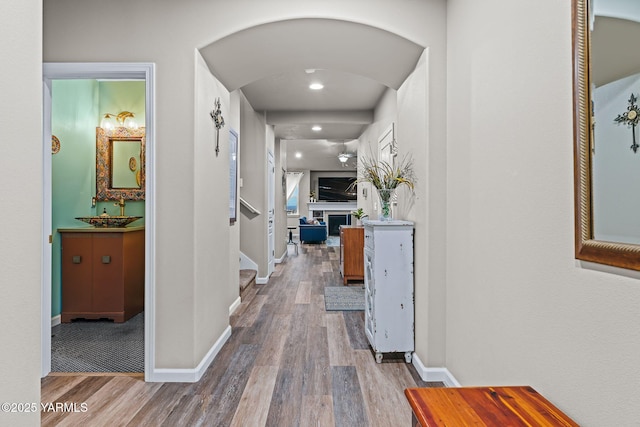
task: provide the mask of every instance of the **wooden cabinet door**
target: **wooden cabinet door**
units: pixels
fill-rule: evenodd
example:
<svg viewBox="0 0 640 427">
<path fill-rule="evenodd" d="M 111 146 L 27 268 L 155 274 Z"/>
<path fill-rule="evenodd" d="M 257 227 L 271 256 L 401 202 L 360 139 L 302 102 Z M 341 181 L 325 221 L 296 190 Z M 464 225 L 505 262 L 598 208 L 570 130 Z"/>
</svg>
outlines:
<svg viewBox="0 0 640 427">
<path fill-rule="evenodd" d="M 95 234 L 93 241 L 93 295 L 92 306 L 94 312 L 122 312 L 124 306 L 122 285 L 123 281 L 123 276 L 122 237 L 121 233 L 105 233 L 103 234 Z"/>
<path fill-rule="evenodd" d="M 73 234 L 66 234 L 62 236 L 62 317 L 65 312 L 90 312 L 92 303 L 92 237 L 89 235 Z"/>
<path fill-rule="evenodd" d="M 364 228 L 350 228 L 348 231 L 345 244 L 349 247 L 345 254 L 345 265 L 346 275 L 353 276 L 363 277 L 364 272 L 363 261 L 364 235 Z"/>
</svg>

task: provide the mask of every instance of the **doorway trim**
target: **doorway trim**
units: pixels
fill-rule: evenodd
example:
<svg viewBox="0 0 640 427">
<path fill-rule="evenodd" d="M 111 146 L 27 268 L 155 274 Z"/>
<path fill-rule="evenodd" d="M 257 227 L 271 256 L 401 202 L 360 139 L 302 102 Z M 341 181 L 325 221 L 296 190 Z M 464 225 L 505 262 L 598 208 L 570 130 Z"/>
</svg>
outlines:
<svg viewBox="0 0 640 427">
<path fill-rule="evenodd" d="M 155 210 L 156 169 L 155 152 L 155 63 L 43 63 L 43 219 L 42 273 L 41 344 L 41 376 L 44 377 L 51 372 L 51 277 L 52 266 L 50 237 L 52 233 L 51 215 L 52 211 L 51 188 L 52 181 L 51 154 L 51 123 L 52 101 L 51 92 L 52 80 L 63 79 L 145 79 L 146 151 L 145 225 L 145 310 L 144 357 L 145 381 L 152 381 L 155 362 L 155 228 L 156 223 Z"/>
</svg>

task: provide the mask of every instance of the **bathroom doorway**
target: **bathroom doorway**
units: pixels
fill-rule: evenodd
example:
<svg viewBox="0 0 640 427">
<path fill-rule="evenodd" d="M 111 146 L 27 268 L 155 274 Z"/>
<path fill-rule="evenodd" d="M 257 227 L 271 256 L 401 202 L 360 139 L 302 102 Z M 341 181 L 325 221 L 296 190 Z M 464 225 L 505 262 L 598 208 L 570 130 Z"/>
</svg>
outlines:
<svg viewBox="0 0 640 427">
<path fill-rule="evenodd" d="M 154 246 L 154 146 L 153 64 L 43 64 L 43 132 L 44 168 L 43 217 L 44 231 L 42 294 L 42 377 L 52 371 L 52 343 L 57 356 L 62 336 L 73 346 L 84 347 L 95 346 L 94 357 L 87 357 L 73 349 L 56 360 L 55 371 L 67 365 L 69 371 L 143 372 L 148 380 L 153 364 L 153 308 L 154 282 L 153 278 Z M 62 272 L 60 254 L 62 235 L 76 235 L 81 238 L 65 243 L 66 248 L 90 236 L 108 237 L 109 245 L 119 233 L 58 233 L 75 230 L 83 225 L 76 217 L 97 217 L 103 212 L 115 220 L 123 216 L 137 218 L 122 236 L 127 239 L 137 234 L 139 266 L 137 282 L 141 284 L 135 309 L 128 308 L 124 316 L 100 310 L 86 315 L 80 312 L 63 311 Z M 122 176 L 132 175 L 130 189 L 119 189 L 117 200 L 110 200 L 116 193 L 100 194 L 100 182 L 95 183 L 105 171 L 115 171 L 115 139 L 125 152 L 127 163 Z M 110 139 L 108 159 L 114 163 L 106 168 L 100 162 L 99 130 L 111 125 L 131 136 L 143 136 L 142 146 L 139 138 Z M 93 268 L 107 267 L 123 261 L 104 257 L 83 264 Z M 104 349 L 131 348 L 134 357 L 123 357 L 126 352 L 103 358 Z M 68 326 L 70 318 L 87 318 L 62 331 L 61 326 Z M 77 255 L 70 263 L 82 264 L 88 256 Z M 147 193 L 140 197 L 133 197 L 136 185 Z M 92 341 L 85 338 L 94 335 L 93 331 L 104 338 Z M 101 294 L 99 301 L 109 300 L 110 296 Z M 103 120 L 108 113 L 114 116 Z M 139 144 L 124 144 L 119 142 L 131 142 Z M 130 248 L 129 243 L 119 246 Z M 125 260 L 132 256 L 126 253 Z M 117 343 L 123 336 L 125 341 Z"/>
</svg>

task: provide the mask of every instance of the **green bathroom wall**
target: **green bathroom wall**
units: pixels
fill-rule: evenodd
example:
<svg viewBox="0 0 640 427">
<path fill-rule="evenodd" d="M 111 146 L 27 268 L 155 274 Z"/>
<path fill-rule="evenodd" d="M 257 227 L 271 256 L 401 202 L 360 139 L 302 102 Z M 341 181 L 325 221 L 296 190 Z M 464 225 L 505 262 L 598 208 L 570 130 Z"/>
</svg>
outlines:
<svg viewBox="0 0 640 427">
<path fill-rule="evenodd" d="M 104 113 L 109 112 L 116 114 L 124 110 L 133 112 L 140 127 L 145 125 L 145 82 L 135 81 L 55 80 L 52 85 L 52 132 L 60 141 L 60 151 L 52 156 L 52 227 L 53 231 L 52 254 L 52 317 L 58 316 L 62 310 L 61 288 L 61 253 L 59 228 L 84 227 L 83 223 L 79 222 L 75 217 L 96 215 L 105 209 L 110 215 L 119 215 L 119 208 L 112 202 L 98 202 L 97 207 L 92 207 L 92 199 L 96 191 L 95 173 L 96 153 L 96 129 Z M 126 201 L 126 215 L 144 216 L 144 201 Z"/>
<path fill-rule="evenodd" d="M 95 214 L 95 209 L 91 205 L 91 199 L 95 193 L 95 130 L 98 113 L 98 83 L 94 80 L 55 80 L 52 85 L 52 132 L 60 141 L 60 151 L 52 156 L 52 227 L 54 231 L 52 249 L 52 317 L 61 313 L 61 268 L 60 257 L 61 253 L 59 228 L 81 226 L 80 222 L 74 218 L 80 216 L 90 216 Z"/>
</svg>

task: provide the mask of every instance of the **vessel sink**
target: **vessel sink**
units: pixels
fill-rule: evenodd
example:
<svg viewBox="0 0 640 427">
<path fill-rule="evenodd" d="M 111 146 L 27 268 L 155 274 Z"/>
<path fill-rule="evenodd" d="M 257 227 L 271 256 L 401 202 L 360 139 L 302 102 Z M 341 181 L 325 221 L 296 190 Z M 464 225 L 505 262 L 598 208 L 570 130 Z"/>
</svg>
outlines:
<svg viewBox="0 0 640 427">
<path fill-rule="evenodd" d="M 93 216 L 89 217 L 76 217 L 75 219 L 85 222 L 96 227 L 100 227 L 121 228 L 143 217 L 139 216 Z"/>
</svg>

